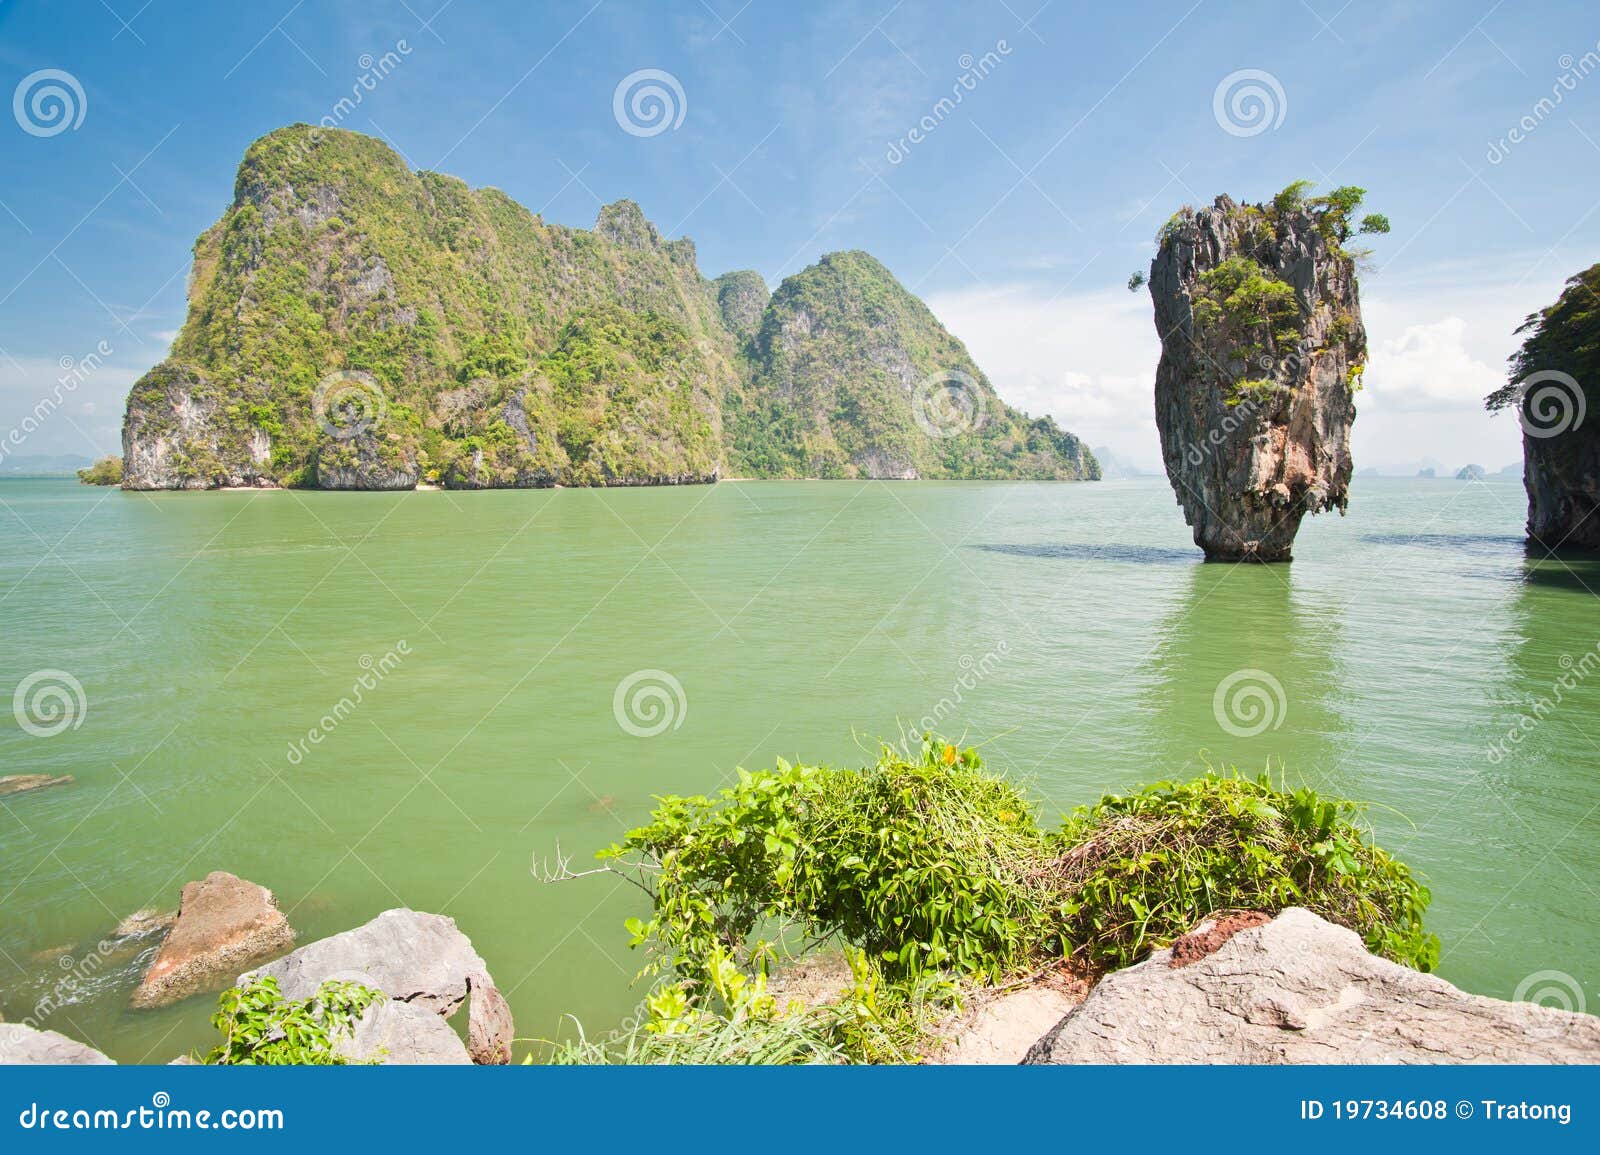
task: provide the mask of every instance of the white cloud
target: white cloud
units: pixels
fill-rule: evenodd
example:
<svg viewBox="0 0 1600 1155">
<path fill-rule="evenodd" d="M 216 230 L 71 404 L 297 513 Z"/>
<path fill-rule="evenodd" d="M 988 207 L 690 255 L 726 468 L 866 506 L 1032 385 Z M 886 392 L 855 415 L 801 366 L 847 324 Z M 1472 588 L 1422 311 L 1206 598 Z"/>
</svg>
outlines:
<svg viewBox="0 0 1600 1155">
<path fill-rule="evenodd" d="M 1035 415 L 1050 414 L 1064 427 L 1094 445 L 1109 443 L 1119 456 L 1147 468 L 1158 468 L 1160 458 L 1153 418 L 1152 389 L 1159 350 L 1148 297 L 1122 288 L 1059 294 L 1037 284 L 1017 283 L 929 295 L 928 306 L 966 346 L 1006 401 Z"/>
<path fill-rule="evenodd" d="M 1503 373 L 1473 356 L 1467 347 L 1468 322 L 1460 316 L 1448 316 L 1434 322 L 1408 325 L 1399 336 L 1373 343 L 1364 382 L 1378 408 L 1404 410 L 1449 409 L 1481 405 L 1482 399 L 1502 382 Z"/>
</svg>

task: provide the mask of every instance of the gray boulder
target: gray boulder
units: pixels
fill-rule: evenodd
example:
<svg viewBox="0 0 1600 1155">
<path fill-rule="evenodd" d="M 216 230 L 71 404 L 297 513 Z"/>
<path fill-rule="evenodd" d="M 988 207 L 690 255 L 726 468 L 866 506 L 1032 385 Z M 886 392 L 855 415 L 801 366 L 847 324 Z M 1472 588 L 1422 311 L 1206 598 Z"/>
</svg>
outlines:
<svg viewBox="0 0 1600 1155">
<path fill-rule="evenodd" d="M 470 1065 L 472 1060 L 460 1038 L 447 1020 L 420 1005 L 385 999 L 370 1007 L 356 1026 L 353 1036 L 337 1040 L 333 1050 L 350 1063 L 381 1063 L 389 1065 Z"/>
<path fill-rule="evenodd" d="M 0 1023 L 0 1065 L 113 1065 L 113 1060 L 97 1050 L 53 1031 L 42 1031 L 20 1024 Z"/>
<path fill-rule="evenodd" d="M 1267 924 L 1237 932 L 1210 955 L 1177 967 L 1171 950 L 1156 951 L 1148 960 L 1103 978 L 1086 1000 L 1032 1047 L 1025 1063 L 1084 1063 L 1275 1064 L 1304 1063 L 1600 1063 L 1600 1017 L 1469 995 L 1444 981 L 1371 955 L 1354 932 L 1330 923 L 1302 908 L 1289 908 Z"/>
<path fill-rule="evenodd" d="M 400 908 L 387 911 L 360 927 L 309 944 L 267 965 L 240 976 L 241 985 L 257 976 L 274 976 L 285 999 L 297 1000 L 311 997 L 324 980 L 353 981 L 383 991 L 389 999 L 368 1009 L 359 1026 L 349 1054 L 392 1063 L 507 1062 L 514 1031 L 508 1006 L 490 979 L 487 966 L 452 918 Z M 471 1055 L 446 1020 L 469 1000 Z M 435 1020 L 424 1024 L 419 1013 Z"/>
</svg>

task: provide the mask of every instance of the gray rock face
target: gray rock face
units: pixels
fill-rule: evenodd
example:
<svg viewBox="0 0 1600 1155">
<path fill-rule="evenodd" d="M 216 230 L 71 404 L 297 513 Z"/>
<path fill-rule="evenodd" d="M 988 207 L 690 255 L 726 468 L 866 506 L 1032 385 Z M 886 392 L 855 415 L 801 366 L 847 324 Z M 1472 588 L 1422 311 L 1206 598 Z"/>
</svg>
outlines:
<svg viewBox="0 0 1600 1155">
<path fill-rule="evenodd" d="M 387 999 L 367 1009 L 351 1037 L 339 1039 L 333 1048 L 349 1063 L 381 1063 L 389 1065 L 469 1065 L 473 1062 L 459 1036 L 446 1020 L 423 1006 Z"/>
<path fill-rule="evenodd" d="M 374 432 L 362 432 L 345 441 L 330 441 L 319 447 L 316 459 L 316 483 L 319 488 L 331 490 L 414 490 L 420 479 L 420 469 L 415 459 L 401 452 L 390 451 Z"/>
<path fill-rule="evenodd" d="M 1287 561 L 1304 515 L 1346 507 L 1351 469 L 1349 435 L 1355 412 L 1352 393 L 1367 354 L 1353 260 L 1329 244 L 1312 213 L 1300 207 L 1277 213 L 1264 206 L 1240 206 L 1224 195 L 1209 209 L 1180 211 L 1165 231 L 1148 280 L 1162 349 L 1155 387 L 1156 415 L 1167 473 L 1198 544 L 1212 560 Z M 1293 290 L 1292 307 L 1277 315 L 1234 298 L 1230 274 L 1252 268 Z"/>
<path fill-rule="evenodd" d="M 1170 950 L 1155 952 L 1147 961 L 1110 975 L 1029 1052 L 1027 1063 L 1600 1063 L 1600 1017 L 1468 995 L 1439 978 L 1417 972 L 1367 953 L 1358 935 L 1302 909 L 1290 907 L 1267 924 L 1238 932 L 1211 955 L 1175 968 Z"/>
<path fill-rule="evenodd" d="M 122 488 L 133 490 L 207 489 L 222 486 L 276 488 L 270 473 L 271 441 L 261 429 L 232 429 L 223 414 L 224 404 L 201 374 L 169 362 L 152 370 L 134 386 L 129 398 L 122 431 L 124 466 Z"/>
<path fill-rule="evenodd" d="M 274 976 L 285 999 L 307 999 L 328 979 L 352 981 L 383 991 L 389 999 L 367 1010 L 351 1047 L 370 1060 L 380 1045 L 388 1049 L 382 1061 L 394 1063 L 507 1062 L 514 1032 L 509 1009 L 489 978 L 488 967 L 450 917 L 401 909 L 388 910 L 361 927 L 314 942 L 239 978 L 241 984 L 257 976 Z M 471 996 L 469 1018 L 472 1056 L 446 1021 Z M 440 1029 L 422 1023 L 419 1014 L 432 1018 Z"/>
<path fill-rule="evenodd" d="M 148 971 L 132 996 L 131 1005 L 138 1009 L 164 1006 L 203 991 L 225 989 L 240 970 L 293 946 L 294 933 L 269 889 L 219 870 L 183 887 L 178 915 Z"/>
<path fill-rule="evenodd" d="M 41 1031 L 19 1024 L 0 1023 L 0 1065 L 113 1065 L 113 1060 L 97 1050 L 53 1031 Z"/>
</svg>

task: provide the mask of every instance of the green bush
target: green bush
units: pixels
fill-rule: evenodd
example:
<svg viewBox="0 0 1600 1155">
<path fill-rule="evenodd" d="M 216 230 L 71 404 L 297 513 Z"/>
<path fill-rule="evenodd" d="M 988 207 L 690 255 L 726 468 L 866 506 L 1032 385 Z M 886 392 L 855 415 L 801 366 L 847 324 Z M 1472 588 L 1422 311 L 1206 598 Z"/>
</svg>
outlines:
<svg viewBox="0 0 1600 1155">
<path fill-rule="evenodd" d="M 1439 940 L 1423 931 L 1422 916 L 1432 896 L 1408 868 L 1368 841 L 1355 821 L 1362 807 L 1303 788 L 1286 793 L 1267 780 L 1209 774 L 1186 784 L 1159 782 L 1126 797 L 1111 795 L 1072 814 L 1055 837 L 1068 918 L 1064 934 L 1095 963 L 1110 967 L 1122 966 L 1183 934 L 1213 912 L 1250 909 L 1272 913 L 1296 904 L 1360 933 L 1371 951 L 1426 972 L 1437 964 Z"/>
<path fill-rule="evenodd" d="M 330 980 L 321 984 L 314 995 L 304 1000 L 284 1000 L 275 977 L 263 976 L 241 986 L 230 987 L 220 995 L 212 1024 L 223 1035 L 222 1041 L 201 1060 L 206 1065 L 343 1065 L 347 1061 L 334 1051 L 337 1037 L 351 1034 L 366 1008 L 386 997 L 383 993 L 356 983 Z"/>
<path fill-rule="evenodd" d="M 600 857 L 653 878 L 654 917 L 629 922 L 634 945 L 650 943 L 681 973 L 700 979 L 723 953 L 748 968 L 766 968 L 779 938 L 792 927 L 805 938 L 836 938 L 860 947 L 896 981 L 936 968 L 994 978 L 1023 963 L 1052 937 L 1054 915 L 1036 877 L 1048 848 L 1028 802 L 1008 783 L 985 773 L 976 752 L 928 740 L 914 761 L 886 748 L 875 766 L 859 770 L 780 764 L 763 775 L 740 771 L 738 783 L 715 798 L 663 797 L 650 825 L 633 831 Z"/>
</svg>

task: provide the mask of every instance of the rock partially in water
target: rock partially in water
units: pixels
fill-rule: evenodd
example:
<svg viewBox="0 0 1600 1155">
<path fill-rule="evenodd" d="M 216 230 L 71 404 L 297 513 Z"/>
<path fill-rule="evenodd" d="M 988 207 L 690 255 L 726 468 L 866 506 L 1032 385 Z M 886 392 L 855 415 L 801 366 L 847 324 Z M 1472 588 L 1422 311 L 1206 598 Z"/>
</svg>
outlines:
<svg viewBox="0 0 1600 1155">
<path fill-rule="evenodd" d="M 0 1065 L 113 1065 L 113 1061 L 100 1051 L 53 1031 L 43 1031 L 19 1024 L 0 1023 Z"/>
<path fill-rule="evenodd" d="M 75 780 L 72 775 L 56 776 L 41 774 L 0 775 L 0 797 L 27 792 L 48 787 L 70 784 Z"/>
<path fill-rule="evenodd" d="M 1267 924 L 1237 930 L 1213 952 L 1175 967 L 1172 950 L 1157 951 L 1146 961 L 1110 975 L 1028 1053 L 1028 1063 L 1286 1064 L 1291 1063 L 1600 1063 L 1600 1018 L 1535 1005 L 1472 996 L 1443 981 L 1369 954 L 1356 934 L 1303 909 L 1290 907 Z"/>
<path fill-rule="evenodd" d="M 361 927 L 308 944 L 267 965 L 240 976 L 240 984 L 262 975 L 276 978 L 284 998 L 294 1000 L 310 998 L 325 980 L 353 981 L 383 991 L 389 1000 L 367 1010 L 355 1045 L 363 1047 L 381 1037 L 389 1049 L 384 1062 L 439 1062 L 439 1047 L 448 1048 L 438 1030 L 420 1028 L 414 1014 L 397 1012 L 396 1004 L 434 1016 L 460 1048 L 460 1040 L 445 1022 L 470 998 L 469 1045 L 461 1054 L 481 1063 L 508 1062 L 514 1032 L 509 1008 L 489 977 L 487 965 L 451 918 L 402 908 L 386 911 Z"/>
<path fill-rule="evenodd" d="M 1210 560 L 1289 561 L 1295 536 L 1305 514 L 1346 508 L 1351 471 L 1350 430 L 1355 414 L 1353 397 L 1367 353 L 1353 259 L 1336 243 L 1341 229 L 1297 199 L 1285 204 L 1240 205 L 1223 195 L 1210 208 L 1181 210 L 1165 229 L 1148 278 L 1162 350 L 1155 386 L 1156 416 L 1168 476 L 1198 545 Z"/>
<path fill-rule="evenodd" d="M 111 937 L 116 940 L 145 938 L 153 935 L 167 933 L 176 921 L 178 912 L 166 911 L 159 911 L 154 908 L 142 908 L 119 921 Z"/>
<path fill-rule="evenodd" d="M 1522 471 L 1528 499 L 1527 537 L 1547 549 L 1600 550 L 1600 312 L 1592 304 L 1600 290 L 1600 262 L 1571 277 L 1556 303 L 1528 317 L 1517 332 L 1529 334 L 1511 360 L 1510 381 L 1487 398 L 1488 409 L 1515 408 L 1523 430 L 1524 467 Z"/>
<path fill-rule="evenodd" d="M 199 992 L 224 989 L 241 970 L 292 947 L 295 935 L 269 889 L 219 870 L 183 888 L 178 915 L 158 954 L 132 997 L 132 1007 L 149 1008 L 167 1005 Z"/>
</svg>

